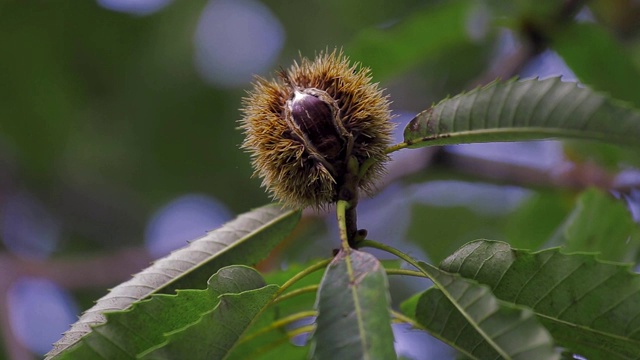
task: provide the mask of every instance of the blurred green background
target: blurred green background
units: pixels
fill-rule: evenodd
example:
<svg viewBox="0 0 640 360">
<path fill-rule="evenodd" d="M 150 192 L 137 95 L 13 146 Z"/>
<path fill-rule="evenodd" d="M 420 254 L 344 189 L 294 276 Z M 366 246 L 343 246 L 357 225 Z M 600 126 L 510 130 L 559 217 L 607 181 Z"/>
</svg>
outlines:
<svg viewBox="0 0 640 360">
<path fill-rule="evenodd" d="M 393 102 L 400 141 L 402 127 L 413 115 L 443 98 L 502 77 L 563 76 L 566 81 L 579 81 L 640 107 L 640 44 L 638 37 L 640 6 L 632 0 L 570 1 L 381 1 L 174 0 L 0 1 L 0 293 L 0 317 L 4 342 L 0 349 L 6 358 L 27 359 L 45 353 L 81 309 L 154 259 L 240 213 L 270 201 L 257 179 L 251 177 L 250 157 L 238 148 L 243 136 L 236 128 L 242 99 L 254 73 L 269 77 L 279 66 L 287 67 L 301 55 L 311 57 L 324 49 L 342 48 L 350 58 L 372 68 L 374 80 L 382 83 Z M 437 263 L 465 242 L 479 237 L 508 240 L 518 247 L 537 248 L 561 235 L 564 223 L 573 210 L 581 190 L 595 186 L 616 194 L 624 223 L 613 221 L 605 226 L 628 229 L 623 235 L 636 236 L 640 197 L 637 153 L 603 144 L 550 141 L 520 144 L 492 144 L 409 151 L 395 155 L 377 198 L 362 203 L 360 220 L 376 240 L 394 242 Z M 310 211 L 297 232 L 271 259 L 272 266 L 327 254 L 337 245 L 333 219 Z M 400 302 L 404 284 L 396 284 Z"/>
</svg>

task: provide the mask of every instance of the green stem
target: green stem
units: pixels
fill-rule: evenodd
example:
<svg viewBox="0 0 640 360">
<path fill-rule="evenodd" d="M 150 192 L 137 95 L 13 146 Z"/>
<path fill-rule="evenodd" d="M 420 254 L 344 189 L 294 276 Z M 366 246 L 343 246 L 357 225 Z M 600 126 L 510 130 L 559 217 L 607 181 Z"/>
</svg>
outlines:
<svg viewBox="0 0 640 360">
<path fill-rule="evenodd" d="M 306 334 L 310 333 L 314 330 L 315 326 L 315 324 L 309 324 L 311 325 L 306 325 L 287 332 L 287 335 L 289 339 L 290 339 L 302 334 Z"/>
<path fill-rule="evenodd" d="M 388 276 L 389 275 L 402 275 L 420 277 L 427 277 L 422 272 L 410 270 L 402 269 L 387 269 L 385 270 Z"/>
<path fill-rule="evenodd" d="M 306 276 L 318 270 L 325 268 L 329 264 L 332 259 L 327 259 L 312 265 L 298 273 L 283 284 L 278 291 L 274 294 L 273 298 L 276 299 L 282 294 L 291 286 Z"/>
<path fill-rule="evenodd" d="M 311 285 L 294 290 L 293 290 L 276 298 L 272 303 L 273 304 L 287 300 L 296 296 L 301 295 L 307 293 L 317 292 L 319 285 Z"/>
<path fill-rule="evenodd" d="M 403 149 L 408 147 L 409 145 L 408 143 L 403 142 L 393 145 L 390 146 L 385 149 L 385 154 L 387 154 Z"/>
<path fill-rule="evenodd" d="M 409 324 L 413 327 L 417 329 L 420 329 L 426 331 L 428 330 L 422 325 L 417 322 L 413 319 L 403 314 L 393 310 L 391 310 L 391 313 L 393 317 L 394 317 L 401 322 Z"/>
<path fill-rule="evenodd" d="M 366 160 L 364 162 L 360 167 L 358 173 L 358 179 L 363 179 L 370 167 L 378 161 L 378 159 L 376 159 L 372 157 L 373 158 L 369 158 Z"/>
<path fill-rule="evenodd" d="M 363 240 L 358 243 L 358 247 L 366 247 L 375 248 L 395 255 L 410 264 L 416 268 L 427 277 L 431 278 L 419 265 L 417 261 L 406 254 L 397 249 L 387 245 L 370 240 Z"/>
<path fill-rule="evenodd" d="M 295 329 L 286 333 L 287 337 L 282 337 L 277 340 L 255 350 L 250 354 L 246 358 L 250 359 L 257 358 L 283 344 L 289 342 L 293 338 L 297 336 L 303 334 L 310 333 L 314 330 L 314 325 L 306 325 Z"/>
<path fill-rule="evenodd" d="M 238 343 L 241 344 L 249 341 L 261 335 L 277 329 L 288 325 L 297 321 L 305 319 L 310 317 L 317 316 L 317 311 L 310 310 L 296 313 L 283 318 L 277 321 L 272 322 L 271 324 L 260 329 L 242 338 Z"/>
<path fill-rule="evenodd" d="M 350 206 L 349 202 L 342 200 L 338 200 L 336 207 L 336 213 L 338 224 L 342 250 L 348 253 L 351 247 L 349 243 L 349 239 L 347 227 L 347 223 L 346 214 L 347 210 Z"/>
</svg>

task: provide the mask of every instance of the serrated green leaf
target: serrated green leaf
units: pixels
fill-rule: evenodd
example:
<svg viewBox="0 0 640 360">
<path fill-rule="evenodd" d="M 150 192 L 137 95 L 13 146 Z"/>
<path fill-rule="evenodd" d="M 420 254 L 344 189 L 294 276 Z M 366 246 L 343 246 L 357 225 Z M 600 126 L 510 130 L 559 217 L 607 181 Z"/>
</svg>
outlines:
<svg viewBox="0 0 640 360">
<path fill-rule="evenodd" d="M 636 262 L 640 248 L 640 227 L 634 221 L 630 213 L 623 202 L 597 189 L 589 189 L 581 194 L 574 210 L 569 216 L 563 225 L 561 235 L 564 241 L 563 252 L 570 252 L 585 251 L 598 253 L 597 257 L 604 260 L 623 262 Z"/>
<path fill-rule="evenodd" d="M 306 321 L 298 322 L 275 328 L 269 328 L 274 322 L 281 321 L 287 317 L 306 313 L 313 309 L 316 298 L 316 291 L 307 291 L 294 297 L 290 297 L 269 306 L 245 334 L 226 360 L 236 360 L 253 359 L 258 360 L 305 359 L 309 351 L 309 342 L 300 345 L 304 338 L 299 339 L 296 346 L 292 342 L 292 336 L 297 334 L 301 327 L 309 324 L 311 317 L 306 317 Z M 281 285 L 299 272 L 318 261 L 304 265 L 292 265 L 285 271 L 274 271 L 265 275 L 266 282 Z M 324 273 L 324 269 L 306 276 L 288 288 L 282 295 L 286 295 L 292 292 L 319 285 Z M 400 268 L 401 262 L 397 260 L 381 260 L 382 265 L 386 268 Z M 308 334 L 302 334 L 303 338 Z"/>
<path fill-rule="evenodd" d="M 207 290 L 178 290 L 175 295 L 157 294 L 146 300 L 135 302 L 126 310 L 105 313 L 106 322 L 95 327 L 77 343 L 59 355 L 59 359 L 135 359 L 137 355 L 165 341 L 165 334 L 187 326 L 199 320 L 203 314 L 216 308 L 220 302 L 220 296 L 229 293 L 237 293 L 248 290 L 260 288 L 265 285 L 264 280 L 254 269 L 243 266 L 229 266 L 221 269 L 209 279 Z"/>
<path fill-rule="evenodd" d="M 312 338 L 312 358 L 320 359 L 396 359 L 390 315 L 390 299 L 386 274 L 380 262 L 373 256 L 367 253 L 355 250 L 341 250 L 332 261 L 326 271 L 318 292 L 316 329 Z"/>
<path fill-rule="evenodd" d="M 432 334 L 474 359 L 559 359 L 559 354 L 555 353 L 553 339 L 545 328 L 540 324 L 532 311 L 528 309 L 499 301 L 491 292 L 488 286 L 482 285 L 456 275 L 447 273 L 420 261 L 420 268 L 433 280 L 437 287 L 429 289 L 416 298 L 412 298 L 404 307 L 404 312 L 412 316 Z"/>
<path fill-rule="evenodd" d="M 203 312 L 210 310 L 218 304 L 219 299 L 207 295 L 207 290 L 179 290 L 176 295 L 169 295 L 161 294 L 155 295 L 150 299 L 135 303 L 128 310 L 105 313 L 106 322 L 95 327 L 75 344 L 59 354 L 56 358 L 61 359 L 135 359 L 137 354 L 164 341 L 163 333 L 185 326 L 189 323 L 197 320 Z"/>
<path fill-rule="evenodd" d="M 140 355 L 139 358 L 146 359 L 175 359 L 186 358 L 195 360 L 224 359 L 230 352 L 242 335 L 264 308 L 272 299 L 279 287 L 273 284 L 252 290 L 248 290 L 238 293 L 230 293 L 221 295 L 219 305 L 213 310 L 204 314 L 199 321 L 182 329 L 166 334 L 166 342 Z"/>
<path fill-rule="evenodd" d="M 204 284 L 209 276 L 224 266 L 235 264 L 253 264 L 264 258 L 274 246 L 287 236 L 299 220 L 300 212 L 284 209 L 278 205 L 268 205 L 241 215 L 234 220 L 194 241 L 187 246 L 157 261 L 150 267 L 135 275 L 132 279 L 115 287 L 105 296 L 97 301 L 96 305 L 85 312 L 82 316 L 60 340 L 54 344 L 54 348 L 47 354 L 47 359 L 51 359 L 64 350 L 76 343 L 91 330 L 92 326 L 104 323 L 104 311 L 124 310 L 136 301 L 158 292 L 169 293 L 176 289 L 185 288 L 197 288 Z"/>
<path fill-rule="evenodd" d="M 626 104 L 612 99 L 586 88 L 581 88 L 576 83 L 561 82 L 558 77 L 544 80 L 534 79 L 519 81 L 496 82 L 443 101 L 416 116 L 404 130 L 404 142 L 413 148 L 437 145 L 503 141 L 534 140 L 561 137 L 569 137 L 613 142 L 638 146 L 640 135 L 640 113 Z"/>
<path fill-rule="evenodd" d="M 630 272 L 628 266 L 597 261 L 594 255 L 576 254 L 568 255 L 560 253 L 558 249 L 551 249 L 533 253 L 528 251 L 512 249 L 507 243 L 479 240 L 465 245 L 441 264 L 443 270 L 463 276 L 489 286 L 496 297 L 503 301 L 531 308 L 553 336 L 557 344 L 575 353 L 591 359 L 640 359 L 640 276 Z"/>
<path fill-rule="evenodd" d="M 566 63 L 582 82 L 600 91 L 606 92 L 615 98 L 633 103 L 636 107 L 640 107 L 640 71 L 633 61 L 631 56 L 603 26 L 592 23 L 581 22 L 583 23 L 568 23 L 552 36 L 550 44 L 552 49 L 559 53 Z M 601 71 L 605 66 L 608 71 Z"/>
<path fill-rule="evenodd" d="M 316 297 L 316 292 L 309 292 L 276 303 L 269 306 L 252 325 L 241 339 L 239 345 L 235 347 L 227 359 L 234 360 L 255 359 L 253 360 L 282 359 L 305 359 L 309 349 L 308 344 L 304 346 L 297 346 L 291 343 L 289 328 L 281 328 L 271 329 L 266 332 L 258 333 L 274 323 L 288 316 L 304 311 L 313 309 Z M 275 271 L 265 275 L 266 282 L 281 285 L 311 264 L 304 265 L 294 265 L 283 271 Z M 325 271 L 317 271 L 299 280 L 285 291 L 282 295 L 284 295 L 301 288 L 319 284 Z"/>
<path fill-rule="evenodd" d="M 421 11 L 416 11 L 409 17 L 387 28 L 369 28 L 361 31 L 347 47 L 347 51 L 352 59 L 363 62 L 367 67 L 371 68 L 376 79 L 384 79 L 407 70 L 431 57 L 437 56 L 445 50 L 469 42 L 467 27 L 468 18 L 472 9 L 470 1 L 453 1 L 429 7 Z M 433 36 L 436 32 L 440 36 Z"/>
</svg>

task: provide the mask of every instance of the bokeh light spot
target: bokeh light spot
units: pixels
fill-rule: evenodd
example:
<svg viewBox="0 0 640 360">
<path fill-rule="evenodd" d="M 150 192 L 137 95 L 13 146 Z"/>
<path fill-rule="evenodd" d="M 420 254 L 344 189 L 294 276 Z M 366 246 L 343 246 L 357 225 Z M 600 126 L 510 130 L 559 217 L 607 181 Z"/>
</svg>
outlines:
<svg viewBox="0 0 640 360">
<path fill-rule="evenodd" d="M 447 147 L 447 151 L 471 157 L 505 163 L 509 163 L 518 166 L 523 166 L 545 170 L 552 170 L 560 166 L 565 160 L 563 148 L 561 142 L 552 140 L 545 140 L 543 141 L 517 142 L 507 143 L 489 143 L 463 144 Z"/>
<path fill-rule="evenodd" d="M 9 320 L 13 331 L 18 340 L 31 351 L 38 354 L 43 354 L 49 351 L 53 343 L 60 338 L 61 334 L 68 329 L 69 325 L 77 321 L 78 308 L 70 295 L 64 290 L 49 280 L 38 278 L 24 277 L 16 281 L 8 291 L 7 298 L 9 313 Z"/>
<path fill-rule="evenodd" d="M 0 208 L 0 225 L 1 229 L 0 233 L 4 244 L 10 251 L 21 256 L 35 258 L 46 258 L 54 251 L 59 240 L 60 230 L 60 226 L 53 216 L 39 200 L 30 194 L 25 192 L 19 192 L 10 195 L 5 201 Z"/>
<path fill-rule="evenodd" d="M 395 341 L 395 348 L 398 355 L 405 358 L 414 359 L 449 359 L 456 358 L 453 349 L 441 341 L 432 337 L 428 333 L 414 329 L 408 324 L 393 324 L 393 329 Z M 424 356 L 429 353 L 428 357 Z"/>
<path fill-rule="evenodd" d="M 195 64 L 202 77 L 213 85 L 227 87 L 241 86 L 251 81 L 253 74 L 262 73 L 274 63 L 284 43 L 284 29 L 279 21 L 266 6 L 256 1 L 250 0 L 213 0 L 208 3 L 200 17 L 195 35 Z"/>
<path fill-rule="evenodd" d="M 176 249 L 186 245 L 188 241 L 196 239 L 204 235 L 207 231 L 215 229 L 230 219 L 231 215 L 225 206 L 216 200 L 208 196 L 199 194 L 188 194 L 175 199 L 157 211 L 147 225 L 145 236 L 146 245 L 150 253 L 156 258 L 166 255 Z"/>
<path fill-rule="evenodd" d="M 110 10 L 138 15 L 148 15 L 158 11 L 170 4 L 174 0 L 97 0 L 98 4 L 103 7 Z"/>
</svg>

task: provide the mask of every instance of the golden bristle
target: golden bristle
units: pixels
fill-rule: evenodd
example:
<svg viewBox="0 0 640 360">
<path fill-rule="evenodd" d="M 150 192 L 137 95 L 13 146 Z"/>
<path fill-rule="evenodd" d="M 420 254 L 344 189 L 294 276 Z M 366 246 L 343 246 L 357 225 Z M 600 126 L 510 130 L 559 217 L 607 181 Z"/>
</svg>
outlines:
<svg viewBox="0 0 640 360">
<path fill-rule="evenodd" d="M 258 77 L 253 88 L 243 100 L 241 127 L 247 137 L 241 146 L 251 154 L 255 175 L 263 179 L 262 185 L 267 188 L 274 198 L 294 207 L 322 207 L 336 201 L 343 171 L 346 171 L 346 158 L 352 154 L 361 166 L 369 157 L 376 161 L 358 182 L 359 188 L 370 192 L 375 179 L 383 172 L 384 164 L 388 159 L 384 151 L 391 141 L 392 126 L 388 99 L 371 79 L 369 69 L 350 64 L 348 58 L 340 51 L 335 50 L 330 53 L 321 53 L 313 61 L 303 58 L 288 69 L 279 71 L 277 79 L 270 81 Z M 291 128 L 292 122 L 285 119 L 287 112 L 286 107 L 293 101 L 294 91 L 301 91 L 331 98 L 323 102 L 337 111 L 338 130 L 330 135 L 338 139 L 327 139 L 329 144 L 346 142 L 345 138 L 353 138 L 352 153 L 346 154 L 346 146 L 340 145 L 333 150 L 338 156 L 319 157 L 311 144 Z"/>
</svg>

